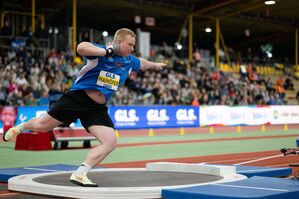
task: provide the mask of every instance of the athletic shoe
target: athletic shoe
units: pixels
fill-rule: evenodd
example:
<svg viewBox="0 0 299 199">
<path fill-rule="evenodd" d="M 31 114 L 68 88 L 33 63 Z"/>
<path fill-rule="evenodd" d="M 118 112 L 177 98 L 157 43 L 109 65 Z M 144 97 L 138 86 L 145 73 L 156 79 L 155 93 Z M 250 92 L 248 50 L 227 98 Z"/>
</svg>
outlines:
<svg viewBox="0 0 299 199">
<path fill-rule="evenodd" d="M 82 174 L 77 174 L 73 173 L 70 178 L 70 182 L 74 183 L 74 184 L 86 187 L 98 187 L 98 184 L 94 183 L 89 179 L 88 178 L 86 173 Z"/>
<path fill-rule="evenodd" d="M 19 129 L 20 128 L 16 126 L 11 128 L 9 130 L 3 134 L 3 140 L 6 142 L 11 140 L 16 137 L 21 133 L 23 132 Z"/>
</svg>

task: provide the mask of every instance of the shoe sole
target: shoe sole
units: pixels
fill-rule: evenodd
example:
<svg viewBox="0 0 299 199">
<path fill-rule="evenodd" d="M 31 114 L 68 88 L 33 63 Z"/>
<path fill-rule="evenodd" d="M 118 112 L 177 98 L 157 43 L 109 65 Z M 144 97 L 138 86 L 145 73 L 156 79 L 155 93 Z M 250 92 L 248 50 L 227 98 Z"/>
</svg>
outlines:
<svg viewBox="0 0 299 199">
<path fill-rule="evenodd" d="M 4 133 L 3 134 L 3 138 L 2 136 L 3 141 L 7 142 L 10 141 L 5 139 L 6 132 Z"/>
<path fill-rule="evenodd" d="M 10 140 L 6 140 L 5 138 L 5 134 L 6 135 L 8 131 L 4 133 L 3 134 L 3 138 L 2 136 L 3 140 L 3 141 L 7 142 L 11 140 L 10 138 Z M 21 133 L 16 134 L 19 135 Z M 15 135 L 15 137 L 16 137 L 16 136 Z"/>
<path fill-rule="evenodd" d="M 71 183 L 81 186 L 86 187 L 100 187 L 96 184 L 92 185 L 93 184 L 84 184 L 79 182 L 75 180 L 70 180 Z"/>
</svg>

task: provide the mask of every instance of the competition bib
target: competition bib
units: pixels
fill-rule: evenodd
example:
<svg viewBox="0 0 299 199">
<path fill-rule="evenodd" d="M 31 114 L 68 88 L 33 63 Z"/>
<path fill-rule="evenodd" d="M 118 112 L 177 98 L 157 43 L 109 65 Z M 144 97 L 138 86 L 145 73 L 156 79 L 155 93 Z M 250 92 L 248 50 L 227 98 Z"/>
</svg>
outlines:
<svg viewBox="0 0 299 199">
<path fill-rule="evenodd" d="M 97 81 L 97 85 L 110 89 L 116 91 L 118 88 L 120 77 L 120 76 L 113 73 L 108 72 L 104 71 L 101 71 L 98 77 Z"/>
</svg>

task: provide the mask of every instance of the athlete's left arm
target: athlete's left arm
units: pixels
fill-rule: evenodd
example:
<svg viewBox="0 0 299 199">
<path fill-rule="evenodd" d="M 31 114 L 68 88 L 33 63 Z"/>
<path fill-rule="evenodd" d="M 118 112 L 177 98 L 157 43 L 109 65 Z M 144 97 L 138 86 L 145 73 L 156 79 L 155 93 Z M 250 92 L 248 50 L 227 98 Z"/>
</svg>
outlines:
<svg viewBox="0 0 299 199">
<path fill-rule="evenodd" d="M 147 70 L 152 69 L 157 71 L 162 69 L 167 65 L 163 63 L 158 63 L 149 61 L 143 58 L 139 58 L 140 60 L 141 65 L 140 69 L 144 71 Z"/>
</svg>

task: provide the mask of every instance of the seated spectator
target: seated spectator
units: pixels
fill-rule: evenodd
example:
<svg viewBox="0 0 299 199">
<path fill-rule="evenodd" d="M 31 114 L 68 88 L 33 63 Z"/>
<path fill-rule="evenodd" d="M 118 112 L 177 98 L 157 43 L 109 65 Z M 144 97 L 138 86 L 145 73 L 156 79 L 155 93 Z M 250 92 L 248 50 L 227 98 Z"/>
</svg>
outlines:
<svg viewBox="0 0 299 199">
<path fill-rule="evenodd" d="M 35 99 L 32 92 L 31 92 L 23 98 L 25 98 L 25 105 L 30 106 L 34 106 L 38 105 L 38 102 L 36 98 Z"/>
<path fill-rule="evenodd" d="M 178 59 L 175 55 L 166 59 L 166 52 L 164 44 L 162 51 L 152 55 L 151 59 L 156 60 L 161 58 L 161 62 L 168 62 L 168 67 L 163 69 L 160 74 L 153 71 L 131 73 L 124 87 L 114 99 L 110 103 L 114 105 L 135 104 L 159 104 L 180 105 L 184 104 L 189 105 L 230 105 L 279 104 L 283 104 L 285 89 L 294 89 L 294 84 L 291 76 L 287 77 L 284 81 L 281 77 L 276 83 L 269 77 L 261 75 L 261 70 L 256 70 L 255 63 L 240 65 L 240 74 L 241 76 L 229 73 L 224 73 L 217 68 L 213 69 L 210 66 L 200 62 L 191 68 L 186 56 Z M 49 89 L 63 91 L 68 89 L 76 77 L 79 69 L 83 65 L 74 63 L 72 58 L 73 54 L 71 50 L 64 52 L 53 48 L 48 55 L 31 52 L 25 48 L 21 48 L 16 52 L 0 48 L 0 89 L 0 104 L 23 105 L 48 105 L 49 100 L 47 93 Z M 299 104 L 299 91 L 297 97 Z"/>
<path fill-rule="evenodd" d="M 286 90 L 294 90 L 294 84 L 292 79 L 289 75 L 285 80 L 284 87 Z"/>
<path fill-rule="evenodd" d="M 2 85 L 0 88 L 0 106 L 2 106 L 6 104 L 7 93 L 6 92 L 4 87 Z"/>
<path fill-rule="evenodd" d="M 244 65 L 240 65 L 240 71 L 241 77 L 242 79 L 246 79 L 247 75 L 247 70 L 245 66 Z"/>
<path fill-rule="evenodd" d="M 47 106 L 49 105 L 49 95 L 47 91 L 43 91 L 41 96 L 38 101 L 38 105 Z"/>
<path fill-rule="evenodd" d="M 16 84 L 19 86 L 26 85 L 28 85 L 28 82 L 25 76 L 25 73 L 22 72 L 17 78 L 16 80 Z"/>
<path fill-rule="evenodd" d="M 278 94 L 280 99 L 283 100 L 285 96 L 285 90 L 283 86 L 284 82 L 283 78 L 281 77 L 276 81 L 276 85 L 275 87 L 276 91 Z"/>
<path fill-rule="evenodd" d="M 192 99 L 191 105 L 194 106 L 199 106 L 200 105 L 197 97 L 196 97 Z"/>
</svg>

